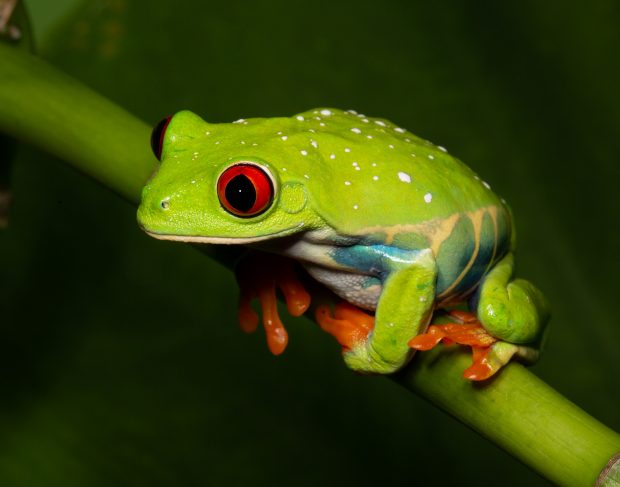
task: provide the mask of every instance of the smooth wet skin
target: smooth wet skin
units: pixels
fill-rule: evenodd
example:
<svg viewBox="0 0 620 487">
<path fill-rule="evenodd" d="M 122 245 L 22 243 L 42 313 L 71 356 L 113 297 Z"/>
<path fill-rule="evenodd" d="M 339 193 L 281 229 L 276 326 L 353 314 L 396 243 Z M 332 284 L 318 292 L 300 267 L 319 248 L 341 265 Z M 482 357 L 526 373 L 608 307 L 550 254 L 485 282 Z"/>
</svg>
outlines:
<svg viewBox="0 0 620 487">
<path fill-rule="evenodd" d="M 345 361 L 350 368 L 360 372 L 392 373 L 407 363 L 413 352 L 411 340 L 425 332 L 434 309 L 470 300 L 482 326 L 494 340 L 485 350 L 485 357 L 498 369 L 515 354 L 535 359 L 548 315 L 542 294 L 527 281 L 513 278 L 513 225 L 509 209 L 474 172 L 441 148 L 419 138 L 388 121 L 334 109 L 314 109 L 289 118 L 249 119 L 227 124 L 209 124 L 189 111 L 180 112 L 156 128 L 153 139 L 154 150 L 162 162 L 158 171 L 144 189 L 138 219 L 143 229 L 156 238 L 202 243 L 246 245 L 260 251 L 277 254 L 300 262 L 309 274 L 355 308 L 375 315 L 373 326 L 360 315 L 361 333 L 354 317 L 341 319 L 322 310 L 322 326 L 338 337 L 346 328 Z"/>
</svg>

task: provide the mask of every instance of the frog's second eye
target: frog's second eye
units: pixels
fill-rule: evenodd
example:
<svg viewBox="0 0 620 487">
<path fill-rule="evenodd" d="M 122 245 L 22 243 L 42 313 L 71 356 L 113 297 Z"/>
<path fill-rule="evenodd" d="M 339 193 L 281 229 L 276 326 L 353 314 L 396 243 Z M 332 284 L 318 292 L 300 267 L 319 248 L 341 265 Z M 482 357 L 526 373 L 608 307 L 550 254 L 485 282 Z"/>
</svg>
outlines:
<svg viewBox="0 0 620 487">
<path fill-rule="evenodd" d="M 160 121 L 153 129 L 151 135 L 151 147 L 155 156 L 156 156 L 158 160 L 161 160 L 164 138 L 166 130 L 169 124 L 172 117 L 168 116 Z"/>
<path fill-rule="evenodd" d="M 217 185 L 218 198 L 223 208 L 230 213 L 240 217 L 253 217 L 259 215 L 270 207 L 273 201 L 274 193 L 274 187 L 271 179 L 266 170 L 254 164 L 244 163 L 231 166 L 220 175 Z"/>
</svg>

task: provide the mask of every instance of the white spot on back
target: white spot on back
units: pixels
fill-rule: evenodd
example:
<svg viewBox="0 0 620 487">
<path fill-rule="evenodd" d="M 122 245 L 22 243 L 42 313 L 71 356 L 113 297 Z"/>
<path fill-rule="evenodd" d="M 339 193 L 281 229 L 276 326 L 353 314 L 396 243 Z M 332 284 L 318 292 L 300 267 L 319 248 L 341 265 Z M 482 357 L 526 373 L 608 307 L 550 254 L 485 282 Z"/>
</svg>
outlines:
<svg viewBox="0 0 620 487">
<path fill-rule="evenodd" d="M 306 156 L 307 156 L 308 152 L 305 150 L 300 150 L 301 155 Z"/>
<path fill-rule="evenodd" d="M 288 138 L 288 136 L 285 135 L 280 138 L 284 141 L 286 141 Z"/>
<path fill-rule="evenodd" d="M 404 133 L 405 131 L 406 130 L 400 127 L 397 127 L 393 129 L 395 130 L 395 131 L 399 133 Z"/>
<path fill-rule="evenodd" d="M 329 116 L 333 114 L 332 113 L 331 111 L 327 109 L 322 109 L 320 113 L 325 116 Z"/>
<path fill-rule="evenodd" d="M 383 121 L 379 120 L 375 120 L 375 124 L 379 125 L 380 126 L 385 127 L 386 125 Z"/>
<path fill-rule="evenodd" d="M 296 115 L 296 119 L 299 121 L 303 121 L 305 120 L 303 116 L 302 115 L 298 115 L 297 117 Z"/>
<path fill-rule="evenodd" d="M 482 181 L 482 183 L 487 189 L 491 189 L 491 187 L 486 181 Z"/>
<path fill-rule="evenodd" d="M 311 140 L 310 143 L 313 147 L 318 148 L 318 144 L 315 140 Z"/>
<path fill-rule="evenodd" d="M 350 148 L 346 147 L 344 148 L 344 152 L 348 153 L 352 150 Z"/>
<path fill-rule="evenodd" d="M 344 181 L 344 184 L 348 186 L 352 185 L 351 184 L 351 182 L 349 181 Z"/>
<path fill-rule="evenodd" d="M 440 150 L 444 152 L 448 152 L 446 148 L 442 146 L 437 146 L 439 150 Z"/>
<path fill-rule="evenodd" d="M 427 193 L 424 195 L 424 199 L 426 203 L 430 203 L 432 201 L 433 195 L 431 193 Z"/>
<path fill-rule="evenodd" d="M 372 179 L 375 181 L 379 180 L 379 176 L 378 175 L 374 175 Z"/>
<path fill-rule="evenodd" d="M 360 207 L 356 204 L 354 206 L 353 204 L 353 209 L 356 210 Z"/>
<path fill-rule="evenodd" d="M 406 183 L 410 183 L 411 181 L 411 176 L 407 173 L 400 171 L 402 172 L 398 172 L 398 176 L 401 181 Z"/>
<path fill-rule="evenodd" d="M 332 153 L 331 155 L 330 153 L 330 159 L 332 159 L 332 160 L 336 158 L 336 155 Z"/>
<path fill-rule="evenodd" d="M 351 131 L 352 132 L 357 134 L 361 134 L 361 130 L 358 128 L 355 127 L 350 129 Z"/>
<path fill-rule="evenodd" d="M 434 158 L 435 157 L 431 154 L 430 154 L 427 156 L 429 160 L 433 160 Z"/>
</svg>

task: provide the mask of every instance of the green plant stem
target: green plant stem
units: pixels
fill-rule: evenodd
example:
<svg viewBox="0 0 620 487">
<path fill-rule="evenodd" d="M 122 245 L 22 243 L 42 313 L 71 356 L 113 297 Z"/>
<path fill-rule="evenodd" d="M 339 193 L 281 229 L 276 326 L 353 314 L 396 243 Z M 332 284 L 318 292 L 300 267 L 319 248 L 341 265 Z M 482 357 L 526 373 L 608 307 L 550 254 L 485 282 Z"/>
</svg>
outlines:
<svg viewBox="0 0 620 487">
<path fill-rule="evenodd" d="M 142 186 L 151 173 L 156 162 L 149 148 L 150 127 L 87 87 L 31 55 L 0 42 L 0 130 L 22 141 L 33 144 L 66 161 L 131 202 L 138 203 Z"/>
<path fill-rule="evenodd" d="M 591 417 L 518 364 L 511 364 L 495 379 L 484 385 L 470 383 L 461 378 L 461 372 L 470 364 L 467 355 L 462 349 L 441 349 L 419 354 L 408 368 L 393 378 L 403 386 L 420 395 L 477 431 L 556 484 L 567 486 L 591 486 L 612 456 L 620 450 L 620 436 Z M 0 43 L 0 131 L 50 152 L 135 204 L 139 201 L 141 188 L 155 167 L 156 161 L 149 151 L 149 127 L 119 107 L 37 58 Z M 209 255 L 230 266 L 231 257 L 217 247 L 209 247 Z M 620 482 L 616 468 L 615 480 L 610 477 L 607 482 Z"/>
<path fill-rule="evenodd" d="M 395 378 L 400 384 L 422 396 L 484 436 L 556 484 L 567 486 L 593 486 L 599 473 L 611 457 L 620 450 L 620 436 L 583 411 L 521 365 L 513 362 L 503 370 L 498 377 L 483 384 L 472 383 L 462 379 L 461 372 L 471 364 L 470 353 L 463 348 L 446 348 L 418 354 L 411 365 Z"/>
</svg>

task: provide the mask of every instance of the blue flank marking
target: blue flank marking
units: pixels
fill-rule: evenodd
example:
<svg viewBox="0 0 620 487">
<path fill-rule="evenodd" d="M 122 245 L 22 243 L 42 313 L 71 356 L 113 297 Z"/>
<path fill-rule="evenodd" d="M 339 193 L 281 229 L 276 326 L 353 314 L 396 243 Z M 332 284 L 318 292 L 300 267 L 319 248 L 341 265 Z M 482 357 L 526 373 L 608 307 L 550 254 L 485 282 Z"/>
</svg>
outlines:
<svg viewBox="0 0 620 487">
<path fill-rule="evenodd" d="M 335 247 L 330 253 L 330 257 L 337 263 L 346 268 L 354 270 L 358 273 L 378 277 L 382 283 L 388 277 L 389 273 L 400 267 L 409 265 L 415 261 L 420 251 L 416 250 L 406 250 L 386 245 L 375 245 L 369 246 L 357 245 L 346 247 Z M 376 284 L 376 279 L 367 279 L 366 286 Z"/>
</svg>

